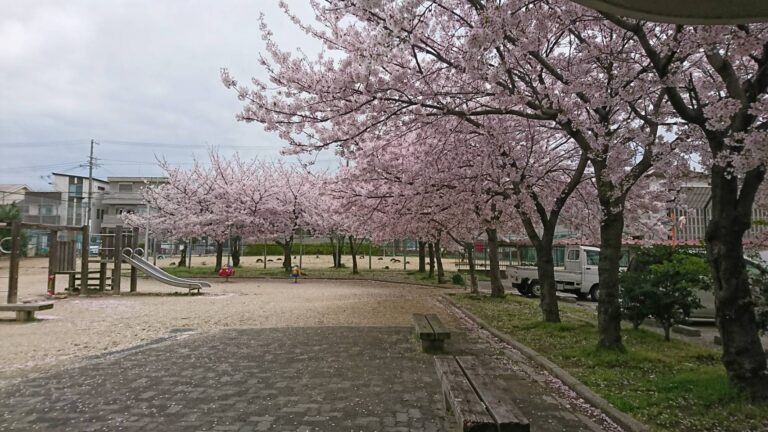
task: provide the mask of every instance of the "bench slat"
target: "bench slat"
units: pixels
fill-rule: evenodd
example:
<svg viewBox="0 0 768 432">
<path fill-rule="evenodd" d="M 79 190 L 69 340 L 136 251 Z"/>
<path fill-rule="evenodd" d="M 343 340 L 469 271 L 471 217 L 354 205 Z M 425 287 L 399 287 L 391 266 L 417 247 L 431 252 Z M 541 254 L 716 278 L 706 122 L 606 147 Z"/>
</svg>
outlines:
<svg viewBox="0 0 768 432">
<path fill-rule="evenodd" d="M 477 396 L 453 357 L 435 357 L 435 364 L 437 372 L 440 378 L 446 403 L 446 408 L 452 408 L 459 425 L 459 431 L 468 432 L 497 432 L 496 423 L 486 410 L 484 405 Z"/>
<path fill-rule="evenodd" d="M 435 339 L 441 340 L 450 339 L 450 333 L 440 320 L 435 314 L 427 314 L 426 318 L 433 330 Z"/>
<path fill-rule="evenodd" d="M 417 330 L 418 335 L 421 340 L 435 340 L 435 335 L 433 330 L 425 315 L 421 314 L 413 314 L 413 319 L 415 323 Z"/>
<path fill-rule="evenodd" d="M 474 357 L 462 356 L 457 356 L 456 360 L 474 385 L 474 388 L 499 426 L 499 432 L 530 432 L 530 425 L 528 420 L 517 407 L 515 404 L 509 401 L 509 396 L 497 385 L 498 379 L 486 371 Z"/>
<path fill-rule="evenodd" d="M 27 303 L 5 304 L 0 305 L 0 311 L 38 311 L 43 310 L 52 309 L 54 304 L 53 302 L 43 302 L 39 303 Z"/>
</svg>

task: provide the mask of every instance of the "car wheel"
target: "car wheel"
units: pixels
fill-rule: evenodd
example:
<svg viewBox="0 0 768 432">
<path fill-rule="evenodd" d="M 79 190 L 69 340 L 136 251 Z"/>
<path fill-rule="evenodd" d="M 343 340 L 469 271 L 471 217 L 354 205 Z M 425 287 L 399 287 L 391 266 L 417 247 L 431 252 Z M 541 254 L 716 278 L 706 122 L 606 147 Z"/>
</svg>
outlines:
<svg viewBox="0 0 768 432">
<path fill-rule="evenodd" d="M 596 284 L 590 289 L 589 296 L 592 301 L 597 302 L 599 299 L 599 286 Z"/>
<path fill-rule="evenodd" d="M 541 288 L 539 283 L 535 281 L 529 285 L 529 291 L 531 296 L 534 297 L 540 297 L 541 295 Z"/>
</svg>

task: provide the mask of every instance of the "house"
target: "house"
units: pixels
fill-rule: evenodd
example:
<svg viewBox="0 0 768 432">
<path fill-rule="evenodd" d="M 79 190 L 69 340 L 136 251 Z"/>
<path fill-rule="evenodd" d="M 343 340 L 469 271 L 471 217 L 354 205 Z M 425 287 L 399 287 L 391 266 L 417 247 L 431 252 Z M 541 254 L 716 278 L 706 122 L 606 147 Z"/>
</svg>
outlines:
<svg viewBox="0 0 768 432">
<path fill-rule="evenodd" d="M 28 223 L 55 225 L 61 225 L 61 214 L 60 212 L 62 200 L 62 192 L 38 192 L 30 191 L 25 194 L 25 198 L 17 203 L 22 215 L 22 221 Z"/>
<path fill-rule="evenodd" d="M 32 191 L 27 185 L 23 184 L 0 184 L 0 205 L 4 205 L 16 203 L 24 199 L 25 193 Z"/>
<path fill-rule="evenodd" d="M 62 208 L 62 192 L 39 192 L 31 191 L 26 193 L 24 199 L 17 203 L 22 216 L 22 222 L 35 224 L 56 225 L 62 225 L 62 215 L 60 212 Z M 42 229 L 26 229 L 27 243 L 27 256 L 35 256 L 39 254 L 46 254 L 48 250 L 49 234 L 48 230 Z"/>
</svg>

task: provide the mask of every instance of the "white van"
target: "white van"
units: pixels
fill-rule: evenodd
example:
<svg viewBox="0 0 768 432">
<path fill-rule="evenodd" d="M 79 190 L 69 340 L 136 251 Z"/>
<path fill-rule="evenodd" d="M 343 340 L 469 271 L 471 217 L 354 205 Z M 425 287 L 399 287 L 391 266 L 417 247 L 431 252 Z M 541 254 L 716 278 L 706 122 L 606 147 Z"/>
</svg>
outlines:
<svg viewBox="0 0 768 432">
<path fill-rule="evenodd" d="M 561 266 L 555 266 L 555 284 L 557 290 L 575 294 L 582 299 L 587 297 L 597 302 L 599 294 L 599 282 L 598 269 L 600 249 L 595 247 L 587 246 L 571 245 L 566 247 Z M 540 296 L 541 290 L 538 280 L 538 271 L 536 265 L 524 265 L 518 258 L 518 262 L 507 267 L 507 273 L 514 287 L 523 295 Z M 627 257 L 625 253 L 620 261 L 621 271 L 627 267 Z"/>
</svg>

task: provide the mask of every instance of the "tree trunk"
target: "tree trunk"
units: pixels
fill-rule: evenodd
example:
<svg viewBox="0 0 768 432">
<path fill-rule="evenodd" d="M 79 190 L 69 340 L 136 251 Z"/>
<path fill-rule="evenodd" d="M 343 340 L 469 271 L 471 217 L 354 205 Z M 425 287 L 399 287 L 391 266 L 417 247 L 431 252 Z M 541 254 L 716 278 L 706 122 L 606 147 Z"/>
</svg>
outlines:
<svg viewBox="0 0 768 432">
<path fill-rule="evenodd" d="M 663 326 L 665 341 L 669 342 L 671 339 L 670 337 L 670 333 L 671 325 L 665 324 Z"/>
<path fill-rule="evenodd" d="M 603 215 L 600 227 L 601 238 L 598 271 L 599 278 L 598 319 L 598 325 L 599 335 L 598 348 L 608 350 L 625 351 L 621 335 L 621 314 L 619 288 L 619 263 L 621 256 L 621 243 L 624 224 L 623 201 L 618 205 L 613 199 L 609 202 L 601 200 Z"/>
<path fill-rule="evenodd" d="M 478 285 L 475 271 L 474 250 L 474 244 L 471 242 L 465 242 L 464 247 L 466 253 L 469 266 L 469 272 L 471 292 L 473 294 L 479 294 Z"/>
<path fill-rule="evenodd" d="M 357 248 L 356 248 L 354 236 L 351 235 L 347 237 L 349 237 L 349 241 L 353 267 L 352 272 L 354 274 L 359 274 L 358 268 L 357 257 Z"/>
<path fill-rule="evenodd" d="M 186 267 L 187 265 L 187 250 L 188 250 L 187 246 L 185 242 L 182 242 L 182 247 L 181 252 L 180 259 L 177 264 L 177 267 Z"/>
<path fill-rule="evenodd" d="M 341 261 L 341 257 L 343 253 L 343 248 L 345 236 L 336 236 L 330 238 L 331 240 L 333 260 L 333 268 L 341 268 L 342 263 Z"/>
<path fill-rule="evenodd" d="M 215 267 L 215 271 L 217 274 L 222 267 L 223 257 L 223 242 L 219 241 L 215 241 L 216 245 L 216 256 Z"/>
<path fill-rule="evenodd" d="M 435 270 L 435 256 L 434 245 L 431 241 L 428 244 L 429 268 L 428 278 L 430 279 L 434 278 Z"/>
<path fill-rule="evenodd" d="M 537 242 L 536 246 L 538 275 L 541 294 L 540 299 L 540 305 L 543 315 L 543 321 L 548 322 L 557 323 L 561 322 L 559 314 L 559 307 L 556 292 L 553 253 L 553 237 L 554 227 L 548 230 L 546 226 L 541 241 Z"/>
<path fill-rule="evenodd" d="M 292 246 L 294 238 L 292 234 L 290 237 L 286 239 L 281 243 L 279 243 L 283 250 L 283 260 L 282 267 L 286 273 L 290 273 L 292 269 Z"/>
<path fill-rule="evenodd" d="M 231 243 L 231 253 L 232 263 L 233 267 L 240 267 L 241 247 L 242 246 L 241 241 L 241 236 L 233 236 Z"/>
<path fill-rule="evenodd" d="M 426 242 L 422 241 L 418 241 L 419 259 L 418 273 L 425 273 L 426 271 Z"/>
<path fill-rule="evenodd" d="M 344 241 L 346 236 L 342 235 L 340 236 L 339 236 L 337 240 L 338 248 L 338 255 L 337 259 L 338 263 L 338 268 L 342 268 L 342 259 L 344 247 Z"/>
<path fill-rule="evenodd" d="M 489 265 L 491 284 L 491 296 L 502 298 L 505 294 L 501 279 L 498 252 L 498 239 L 497 230 L 494 228 L 487 228 L 486 232 L 488 240 L 487 250 L 488 250 Z"/>
<path fill-rule="evenodd" d="M 712 166 L 712 219 L 707 228 L 706 239 L 708 258 L 713 280 L 716 311 L 716 321 L 722 340 L 723 355 L 722 360 L 731 384 L 754 399 L 768 399 L 768 372 L 766 372 L 766 357 L 759 336 L 759 332 L 747 273 L 743 256 L 743 235 L 751 226 L 751 212 L 755 196 L 747 190 L 746 194 L 744 188 L 754 186 L 747 176 L 740 196 L 738 192 L 738 179 L 734 176 L 726 177 L 725 167 Z M 757 180 L 762 181 L 762 173 Z"/>
<path fill-rule="evenodd" d="M 338 268 L 337 255 L 337 250 L 335 240 L 331 235 L 330 239 L 331 249 L 333 264 L 333 268 Z"/>
<path fill-rule="evenodd" d="M 445 283 L 445 274 L 442 260 L 441 243 L 438 239 L 435 243 L 435 258 L 437 267 L 437 271 L 438 283 L 441 284 Z"/>
</svg>

